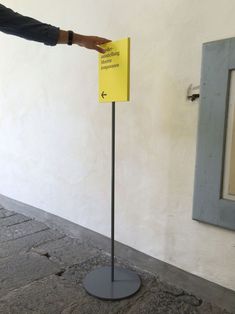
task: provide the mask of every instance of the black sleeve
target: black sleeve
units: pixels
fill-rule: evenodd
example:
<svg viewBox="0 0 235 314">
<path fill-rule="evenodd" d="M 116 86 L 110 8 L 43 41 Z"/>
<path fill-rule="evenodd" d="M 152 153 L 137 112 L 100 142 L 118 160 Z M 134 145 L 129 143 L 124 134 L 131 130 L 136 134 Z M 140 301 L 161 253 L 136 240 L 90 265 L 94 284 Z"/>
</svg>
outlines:
<svg viewBox="0 0 235 314">
<path fill-rule="evenodd" d="M 0 4 L 0 31 L 9 34 L 21 37 L 26 39 L 44 43 L 46 45 L 53 46 L 57 44 L 59 36 L 60 29 L 52 25 L 43 23 L 34 19 L 20 14 Z"/>
</svg>

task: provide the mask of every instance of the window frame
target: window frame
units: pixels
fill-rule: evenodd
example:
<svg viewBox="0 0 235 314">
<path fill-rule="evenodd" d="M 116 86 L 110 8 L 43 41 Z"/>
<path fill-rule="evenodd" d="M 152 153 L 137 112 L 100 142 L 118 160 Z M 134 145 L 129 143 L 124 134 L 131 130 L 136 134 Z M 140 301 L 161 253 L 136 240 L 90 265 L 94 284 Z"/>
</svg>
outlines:
<svg viewBox="0 0 235 314">
<path fill-rule="evenodd" d="M 195 178 L 193 204 L 193 219 L 222 227 L 228 229 L 235 230 L 235 201 L 231 200 L 223 199 L 223 182 L 225 151 L 227 124 L 228 105 L 230 82 L 230 71 L 235 69 L 235 38 L 226 39 L 203 44 L 200 95 L 200 103 L 198 125 L 196 166 L 195 171 Z"/>
</svg>

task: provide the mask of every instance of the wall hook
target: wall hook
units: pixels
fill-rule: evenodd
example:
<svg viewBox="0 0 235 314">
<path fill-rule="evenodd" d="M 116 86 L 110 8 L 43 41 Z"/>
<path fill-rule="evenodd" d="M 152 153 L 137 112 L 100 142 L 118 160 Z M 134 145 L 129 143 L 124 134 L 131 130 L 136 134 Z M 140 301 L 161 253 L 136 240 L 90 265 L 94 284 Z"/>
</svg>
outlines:
<svg viewBox="0 0 235 314">
<path fill-rule="evenodd" d="M 200 92 L 199 94 L 200 89 L 200 85 L 198 86 L 193 87 L 193 83 L 192 85 L 191 83 L 187 90 L 187 100 L 191 100 L 192 102 L 199 98 L 200 96 Z"/>
</svg>

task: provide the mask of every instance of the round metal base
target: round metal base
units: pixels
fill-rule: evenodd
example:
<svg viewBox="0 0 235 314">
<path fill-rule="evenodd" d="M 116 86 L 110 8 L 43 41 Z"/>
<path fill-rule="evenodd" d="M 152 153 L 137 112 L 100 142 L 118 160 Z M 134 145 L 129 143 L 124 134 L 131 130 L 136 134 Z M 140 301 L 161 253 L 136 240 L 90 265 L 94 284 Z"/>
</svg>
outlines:
<svg viewBox="0 0 235 314">
<path fill-rule="evenodd" d="M 129 270 L 116 267 L 114 267 L 114 281 L 111 280 L 111 267 L 107 266 L 96 269 L 92 272 L 88 273 L 83 282 L 84 287 L 89 294 L 100 299 L 107 300 L 118 300 L 130 297 L 138 291 L 141 285 L 141 280 L 139 276 L 135 273 Z"/>
</svg>

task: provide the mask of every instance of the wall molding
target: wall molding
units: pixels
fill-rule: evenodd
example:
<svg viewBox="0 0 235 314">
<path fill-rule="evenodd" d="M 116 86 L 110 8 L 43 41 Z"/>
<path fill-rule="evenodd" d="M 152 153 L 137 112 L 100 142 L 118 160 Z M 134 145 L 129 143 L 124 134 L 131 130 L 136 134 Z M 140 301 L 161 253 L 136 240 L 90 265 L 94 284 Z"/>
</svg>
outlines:
<svg viewBox="0 0 235 314">
<path fill-rule="evenodd" d="M 235 291 L 226 288 L 202 278 L 185 271 L 167 263 L 159 260 L 115 240 L 115 254 L 116 256 L 127 260 L 137 267 L 150 272 L 158 276 L 160 280 L 167 282 L 187 291 L 206 301 L 216 305 L 233 313 L 235 313 Z M 74 238 L 78 237 L 84 241 L 89 241 L 98 247 L 106 251 L 110 252 L 110 239 L 103 235 L 83 227 L 79 225 L 38 208 L 20 202 L 0 194 L 0 204 L 7 209 L 21 213 L 44 223 L 53 229 L 57 229 Z"/>
</svg>

